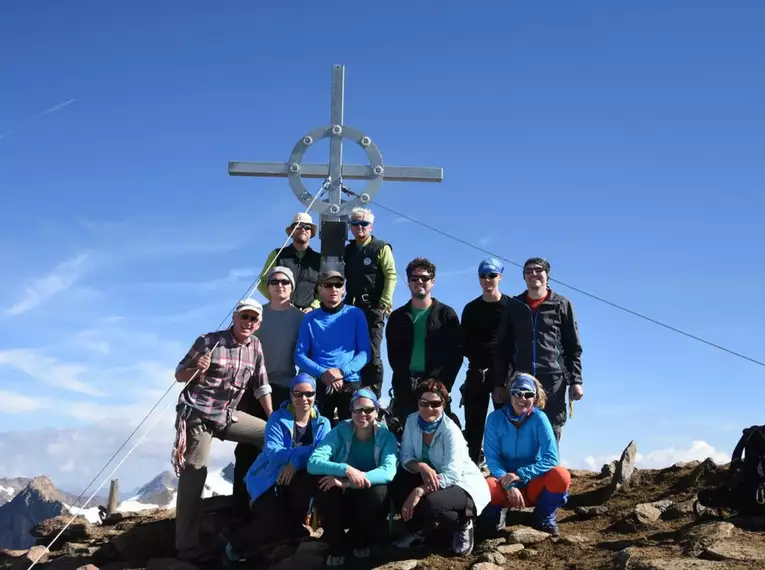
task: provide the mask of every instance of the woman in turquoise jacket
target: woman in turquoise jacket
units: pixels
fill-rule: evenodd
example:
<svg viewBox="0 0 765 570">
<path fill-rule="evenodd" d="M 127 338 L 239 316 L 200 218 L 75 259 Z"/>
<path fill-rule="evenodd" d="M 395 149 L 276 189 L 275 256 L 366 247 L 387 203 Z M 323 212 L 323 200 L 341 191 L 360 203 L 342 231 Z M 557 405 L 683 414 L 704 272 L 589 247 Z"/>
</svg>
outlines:
<svg viewBox="0 0 765 570">
<path fill-rule="evenodd" d="M 393 433 L 377 420 L 379 405 L 375 393 L 366 387 L 353 393 L 350 405 L 351 419 L 341 421 L 328 435 L 312 454 L 308 462 L 308 473 L 320 476 L 315 501 L 323 531 L 323 538 L 329 545 L 328 567 L 345 565 L 347 546 L 351 546 L 354 557 L 362 559 L 371 557 L 370 547 L 374 539 L 384 534 L 386 518 L 389 510 L 388 501 L 388 485 L 394 478 L 398 463 L 398 444 Z M 346 528 L 350 529 L 347 538 L 344 532 Z"/>
<path fill-rule="evenodd" d="M 556 519 L 557 509 L 566 503 L 571 480 L 570 473 L 559 464 L 558 448 L 551 424 L 543 410 L 546 403 L 546 394 L 538 380 L 532 375 L 518 372 L 509 383 L 510 402 L 501 409 L 491 412 L 487 419 L 484 438 L 484 453 L 491 476 L 487 480 L 491 493 L 491 504 L 504 508 L 518 509 L 534 506 L 533 527 L 557 536 L 558 530 Z"/>
<path fill-rule="evenodd" d="M 316 384 L 314 378 L 304 373 L 299 373 L 291 383 L 290 399 L 269 417 L 265 431 L 265 446 L 249 470 L 244 481 L 250 497 L 257 531 L 254 537 L 251 532 L 240 538 L 233 536 L 226 552 L 230 560 L 236 560 L 256 548 L 277 540 L 281 541 L 306 536 L 304 524 L 310 503 L 316 489 L 316 479 L 306 471 L 309 456 L 331 431 L 330 420 L 320 415 L 315 404 Z"/>
<path fill-rule="evenodd" d="M 392 486 L 394 501 L 409 529 L 409 533 L 394 543 L 395 548 L 405 550 L 421 545 L 437 526 L 440 532 L 451 532 L 451 552 L 464 557 L 472 552 L 474 544 L 474 520 L 490 502 L 490 491 L 483 474 L 470 458 L 466 441 L 459 427 L 443 411 L 449 400 L 449 393 L 443 382 L 431 379 L 418 385 L 413 394 L 419 410 L 408 416 L 403 433 L 400 454 L 401 467 Z"/>
</svg>

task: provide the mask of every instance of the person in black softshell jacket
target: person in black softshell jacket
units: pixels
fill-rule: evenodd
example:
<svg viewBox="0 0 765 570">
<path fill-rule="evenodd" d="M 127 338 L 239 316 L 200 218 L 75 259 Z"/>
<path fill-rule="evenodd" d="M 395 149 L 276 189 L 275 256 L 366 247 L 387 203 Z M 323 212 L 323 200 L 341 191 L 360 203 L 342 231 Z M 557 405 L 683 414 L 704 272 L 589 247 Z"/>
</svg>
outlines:
<svg viewBox="0 0 765 570">
<path fill-rule="evenodd" d="M 572 303 L 566 298 L 548 288 L 550 265 L 547 260 L 540 258 L 530 258 L 524 265 L 523 273 L 528 289 L 518 296 L 512 297 L 504 312 L 498 334 L 497 355 L 495 361 L 495 398 L 499 398 L 508 380 L 516 371 L 532 374 L 538 378 L 548 395 L 548 402 L 544 411 L 552 424 L 556 439 L 559 443 L 563 426 L 567 420 L 566 399 L 566 386 L 571 400 L 579 400 L 583 397 L 581 356 L 582 351 L 577 322 Z"/>
<path fill-rule="evenodd" d="M 461 330 L 458 316 L 453 308 L 430 295 L 435 282 L 436 266 L 424 258 L 416 258 L 405 268 L 411 296 L 411 300 L 391 313 L 385 332 L 386 336 L 388 360 L 392 370 L 392 385 L 393 401 L 391 412 L 403 425 L 408 415 L 418 410 L 414 390 L 420 381 L 432 379 L 440 381 L 451 391 L 463 360 Z M 447 413 L 452 414 L 447 406 Z"/>
</svg>

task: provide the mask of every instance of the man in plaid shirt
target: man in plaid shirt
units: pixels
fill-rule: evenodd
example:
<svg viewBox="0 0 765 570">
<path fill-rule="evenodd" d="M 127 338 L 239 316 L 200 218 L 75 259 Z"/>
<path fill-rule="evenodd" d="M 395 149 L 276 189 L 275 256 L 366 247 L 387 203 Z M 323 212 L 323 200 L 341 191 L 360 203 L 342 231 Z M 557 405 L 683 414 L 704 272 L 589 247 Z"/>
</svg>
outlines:
<svg viewBox="0 0 765 570">
<path fill-rule="evenodd" d="M 263 309 L 260 303 L 250 298 L 239 302 L 234 311 L 232 326 L 226 330 L 201 335 L 176 368 L 176 381 L 189 383 L 179 395 L 178 412 L 176 424 L 177 432 L 172 462 L 179 478 L 176 511 L 176 545 L 179 559 L 194 560 L 199 554 L 199 532 L 202 513 L 202 495 L 207 473 L 207 462 L 213 437 L 263 447 L 266 421 L 237 410 L 237 406 L 245 390 L 252 390 L 268 416 L 272 413 L 271 392 L 260 342 L 253 334 L 259 327 Z"/>
</svg>

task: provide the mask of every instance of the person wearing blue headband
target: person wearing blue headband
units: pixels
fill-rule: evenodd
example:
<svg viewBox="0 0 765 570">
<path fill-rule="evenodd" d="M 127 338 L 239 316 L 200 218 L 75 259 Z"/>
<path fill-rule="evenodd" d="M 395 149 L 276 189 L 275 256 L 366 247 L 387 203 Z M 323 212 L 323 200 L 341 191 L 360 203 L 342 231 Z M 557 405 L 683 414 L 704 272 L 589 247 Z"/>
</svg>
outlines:
<svg viewBox="0 0 765 570">
<path fill-rule="evenodd" d="M 501 408 L 502 401 L 492 397 L 494 386 L 494 362 L 497 351 L 497 337 L 502 316 L 511 297 L 500 292 L 500 284 L 503 278 L 504 266 L 501 261 L 495 258 L 487 258 L 479 263 L 477 274 L 481 291 L 481 295 L 468 303 L 464 308 L 461 318 L 461 325 L 464 354 L 468 361 L 468 367 L 464 382 L 460 388 L 465 411 L 465 434 L 471 458 L 476 464 L 481 464 L 481 451 L 485 422 L 490 399 L 495 410 Z"/>
<path fill-rule="evenodd" d="M 393 544 L 397 550 L 407 550 L 423 544 L 435 530 L 451 533 L 451 553 L 460 556 L 468 556 L 474 548 L 474 518 L 479 516 L 490 500 L 489 488 L 479 468 L 470 459 L 466 442 L 459 427 L 444 411 L 449 395 L 446 386 L 438 380 L 430 379 L 418 385 L 414 392 L 419 410 L 411 414 L 407 419 L 403 434 L 400 455 L 401 466 L 392 486 L 393 502 L 408 527 L 408 533 Z"/>
<path fill-rule="evenodd" d="M 233 534 L 226 549 L 227 561 L 232 562 L 247 556 L 250 549 L 274 542 L 301 538 L 306 535 L 304 524 L 311 498 L 316 490 L 316 478 L 310 475 L 306 469 L 310 455 L 332 430 L 329 420 L 321 415 L 315 403 L 316 395 L 316 380 L 308 374 L 300 373 L 290 382 L 290 397 L 268 419 L 265 432 L 265 447 L 248 471 L 244 482 L 251 500 L 254 522 L 255 536 L 249 527 Z"/>
<path fill-rule="evenodd" d="M 556 520 L 557 510 L 567 502 L 571 478 L 570 473 L 559 464 L 558 447 L 552 426 L 544 411 L 547 401 L 545 390 L 537 378 L 527 373 L 516 373 L 509 384 L 506 396 L 508 402 L 502 409 L 491 412 L 487 418 L 484 439 L 484 451 L 491 476 L 487 480 L 491 493 L 491 503 L 499 512 L 498 527 L 504 527 L 506 509 L 520 509 L 534 505 L 533 528 L 555 535 L 559 534 Z"/>
<path fill-rule="evenodd" d="M 329 546 L 328 567 L 344 565 L 349 545 L 355 558 L 364 559 L 371 557 L 371 545 L 375 539 L 385 535 L 385 525 L 389 507 L 388 500 L 388 486 L 395 476 L 398 463 L 398 444 L 394 434 L 378 421 L 379 403 L 373 389 L 363 388 L 352 394 L 350 401 L 351 418 L 339 422 L 312 454 L 308 462 L 308 473 L 320 476 L 315 501 L 323 531 L 323 539 Z M 350 529 L 346 538 L 345 528 Z"/>
</svg>

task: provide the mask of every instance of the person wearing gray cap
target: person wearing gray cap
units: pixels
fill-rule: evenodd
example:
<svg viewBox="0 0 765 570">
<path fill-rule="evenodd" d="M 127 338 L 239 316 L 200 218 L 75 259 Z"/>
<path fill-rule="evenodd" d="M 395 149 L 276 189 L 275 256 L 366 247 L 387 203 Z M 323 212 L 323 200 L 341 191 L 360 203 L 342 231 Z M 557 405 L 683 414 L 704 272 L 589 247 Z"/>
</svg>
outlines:
<svg viewBox="0 0 765 570">
<path fill-rule="evenodd" d="M 202 495 L 207 473 L 207 464 L 213 438 L 250 444 L 263 448 L 266 421 L 236 409 L 245 391 L 251 391 L 269 416 L 271 412 L 271 392 L 260 341 L 252 334 L 258 329 L 263 311 L 260 303 L 253 299 L 246 299 L 239 302 L 233 312 L 232 325 L 227 329 L 200 335 L 176 367 L 175 379 L 186 384 L 178 397 L 176 425 L 176 435 L 171 462 L 179 478 L 176 510 L 175 541 L 179 559 L 190 561 L 197 560 L 200 555 L 200 528 L 202 516 Z"/>
<path fill-rule="evenodd" d="M 269 272 L 266 280 L 269 302 L 264 305 L 260 327 L 254 333 L 261 343 L 268 377 L 271 388 L 271 407 L 276 410 L 290 398 L 290 386 L 296 374 L 296 367 L 294 361 L 294 352 L 298 333 L 304 314 L 290 302 L 296 284 L 292 272 L 288 267 L 275 266 Z M 244 478 L 252 464 L 260 453 L 260 448 L 246 443 L 239 443 L 235 449 L 235 458 L 233 492 L 234 507 L 244 518 L 250 518 L 249 497 L 244 484 Z M 269 416 L 251 392 L 246 392 L 237 409 L 254 416 L 267 420 Z"/>
<path fill-rule="evenodd" d="M 311 239 L 317 235 L 317 227 L 309 214 L 302 212 L 294 216 L 291 223 L 285 229 L 286 234 L 292 237 L 292 243 L 281 250 L 275 249 L 269 255 L 261 272 L 258 290 L 264 297 L 269 298 L 269 293 L 267 276 L 268 268 L 272 266 L 288 267 L 293 274 L 293 288 L 292 303 L 299 309 L 307 313 L 319 306 L 316 289 L 322 262 L 320 253 L 312 249 L 309 244 Z"/>
<path fill-rule="evenodd" d="M 317 379 L 317 404 L 321 414 L 335 424 L 334 417 L 336 411 L 339 420 L 349 419 L 350 415 L 350 399 L 353 393 L 361 387 L 360 372 L 369 360 L 371 348 L 366 317 L 361 309 L 343 303 L 345 288 L 345 279 L 339 271 L 326 271 L 321 274 L 319 282 L 320 308 L 307 314 L 301 324 L 295 351 L 295 362 L 300 370 Z"/>
<path fill-rule="evenodd" d="M 499 395 L 516 372 L 524 372 L 534 375 L 541 383 L 547 394 L 547 404 L 544 411 L 552 425 L 556 440 L 560 441 L 562 429 L 567 419 L 566 400 L 566 385 L 570 400 L 579 400 L 583 397 L 581 356 L 582 351 L 577 322 L 572 303 L 565 297 L 551 290 L 548 285 L 550 265 L 546 259 L 535 257 L 524 262 L 523 276 L 527 286 L 526 291 L 512 298 L 505 309 L 499 329 L 495 365 L 495 393 Z"/>
</svg>

